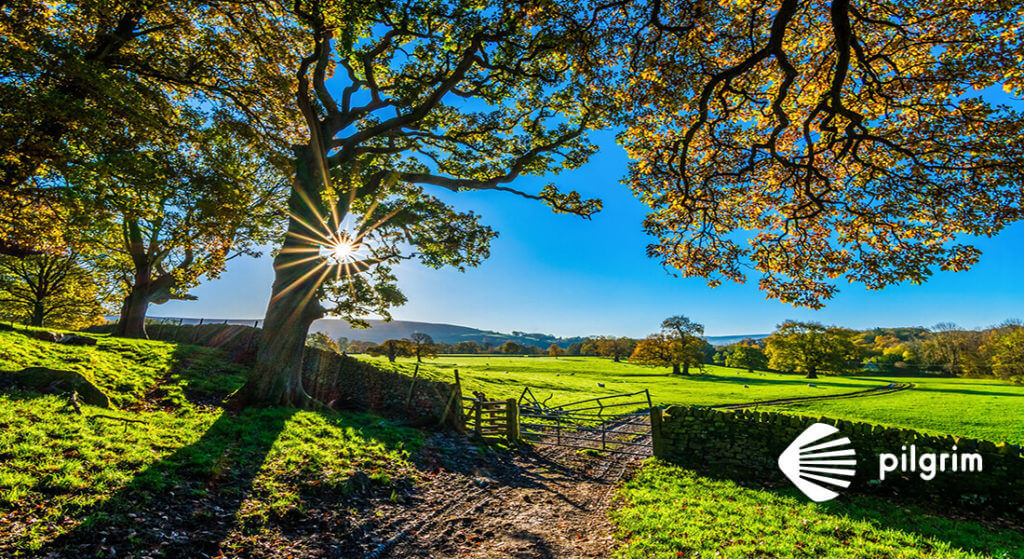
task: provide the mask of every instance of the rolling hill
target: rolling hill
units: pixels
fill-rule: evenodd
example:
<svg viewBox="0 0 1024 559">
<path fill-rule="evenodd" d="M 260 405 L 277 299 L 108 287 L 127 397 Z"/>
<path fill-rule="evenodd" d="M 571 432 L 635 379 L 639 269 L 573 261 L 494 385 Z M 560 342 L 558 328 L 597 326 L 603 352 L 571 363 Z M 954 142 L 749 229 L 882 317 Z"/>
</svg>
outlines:
<svg viewBox="0 0 1024 559">
<path fill-rule="evenodd" d="M 498 346 L 509 340 L 522 345 L 534 345 L 545 349 L 553 343 L 563 348 L 568 347 L 572 343 L 586 340 L 588 336 L 560 337 L 542 333 L 532 333 L 517 331 L 506 333 L 450 324 L 395 320 L 388 322 L 380 320 L 368 320 L 371 326 L 367 329 L 352 328 L 347 322 L 341 319 L 321 319 L 314 322 L 309 332 L 322 332 L 333 338 L 345 337 L 352 341 L 361 340 L 379 343 L 389 339 L 409 338 L 413 333 L 420 332 L 428 334 L 437 342 L 453 344 L 463 341 L 474 341 L 481 344 L 489 342 Z M 714 336 L 707 337 L 708 342 L 715 346 L 731 344 L 747 338 L 759 339 L 768 336 L 765 334 Z M 149 317 L 153 320 L 185 324 L 196 324 L 200 320 L 195 318 L 161 317 Z M 205 323 L 230 323 L 252 325 L 258 321 L 250 320 L 216 319 L 204 319 Z M 114 321 L 118 317 L 108 317 Z"/>
</svg>

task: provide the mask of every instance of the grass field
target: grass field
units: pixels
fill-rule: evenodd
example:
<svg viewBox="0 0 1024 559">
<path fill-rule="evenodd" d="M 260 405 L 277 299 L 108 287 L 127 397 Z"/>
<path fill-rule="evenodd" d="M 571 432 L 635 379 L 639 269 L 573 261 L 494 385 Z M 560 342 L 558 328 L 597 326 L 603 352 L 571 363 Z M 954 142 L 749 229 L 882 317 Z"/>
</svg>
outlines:
<svg viewBox="0 0 1024 559">
<path fill-rule="evenodd" d="M 67 347 L 32 339 L 20 333 L 0 332 L 0 372 L 40 365 L 79 371 L 110 395 L 115 409 L 85 408 L 85 415 L 71 414 L 62 398 L 17 391 L 0 394 L 0 557 L 69 556 L 67 545 L 102 537 L 120 541 L 103 554 L 122 557 L 126 550 L 159 556 L 283 556 L 297 518 L 314 519 L 317 526 L 339 526 L 368 513 L 337 506 L 352 489 L 353 472 L 363 472 L 379 492 L 419 478 L 412 457 L 424 440 L 424 433 L 360 413 L 318 413 L 275 408 L 227 414 L 214 404 L 242 383 L 246 369 L 225 362 L 218 351 L 192 346 L 101 337 L 97 347 Z M 619 557 L 826 557 L 831 558 L 916 557 L 1009 559 L 1024 557 L 1023 533 L 967 520 L 955 520 L 873 498 L 857 497 L 820 505 L 809 503 L 794 491 L 747 487 L 652 460 L 623 488 L 613 517 L 623 544 L 616 552 Z M 664 371 L 594 358 L 443 356 L 421 366 L 423 376 L 451 381 L 457 367 L 466 391 L 482 390 L 492 397 L 517 397 L 526 384 L 552 403 L 649 388 L 656 404 L 712 404 L 850 392 L 893 382 L 890 378 L 823 378 L 810 387 L 804 378 L 709 367 L 705 376 L 673 377 Z M 1023 388 L 990 381 L 910 379 L 919 388 L 892 395 L 787 406 L 786 411 L 829 414 L 943 432 L 973 430 L 995 439 L 1019 437 Z M 187 538 L 168 549 L 175 536 L 197 531 L 221 547 L 194 549 Z M 394 364 L 373 358 L 378 365 L 411 373 L 415 365 L 407 359 Z M 142 422 L 128 423 L 95 417 L 99 413 Z"/>
<path fill-rule="evenodd" d="M 704 375 L 685 377 L 668 375 L 668 369 L 651 368 L 594 357 L 524 357 L 444 355 L 421 364 L 420 374 L 433 378 L 453 382 L 455 369 L 459 370 L 464 394 L 481 390 L 489 397 L 502 398 L 519 397 L 526 385 L 539 399 L 550 397 L 549 406 L 587 398 L 649 389 L 655 405 L 681 404 L 710 405 L 804 396 L 834 395 L 873 388 L 890 382 L 839 377 L 809 381 L 799 376 L 768 373 L 749 374 L 744 371 L 711 365 L 706 367 Z M 400 359 L 392 365 L 385 358 L 361 356 L 384 368 L 390 368 L 412 374 L 414 359 Z"/>
<path fill-rule="evenodd" d="M 806 415 L 822 415 L 894 426 L 907 427 L 936 434 L 951 434 L 1000 442 L 1004 441 L 1024 445 L 1024 386 L 989 379 L 908 378 L 903 380 L 915 384 L 913 389 L 882 397 L 814 401 L 795 403 L 775 408 L 781 411 Z M 885 382 L 892 379 L 877 379 Z"/>
<path fill-rule="evenodd" d="M 848 393 L 898 382 L 912 382 L 914 389 L 881 396 L 795 403 L 772 409 L 807 415 L 818 415 L 890 425 L 940 434 L 949 434 L 1024 444 L 1024 387 L 994 380 L 966 379 L 871 377 L 824 377 L 810 382 L 801 376 L 761 373 L 708 365 L 705 374 L 689 377 L 671 376 L 666 368 L 650 368 L 593 357 L 537 357 L 478 355 L 444 355 L 424 362 L 420 369 L 423 376 L 452 382 L 456 367 L 460 373 L 464 394 L 482 390 L 488 397 L 503 398 L 518 397 L 527 385 L 540 400 L 551 396 L 550 405 L 598 396 L 649 389 L 655 405 L 683 404 L 692 405 L 710 405 Z M 382 367 L 413 373 L 414 359 L 400 359 L 392 365 L 383 358 L 360 356 Z"/>
<path fill-rule="evenodd" d="M 702 477 L 691 471 L 652 459 L 619 493 L 620 506 L 610 514 L 619 528 L 619 537 L 626 543 L 616 554 L 620 559 L 663 558 L 785 558 L 807 557 L 839 559 L 910 558 L 973 558 L 1018 559 L 1024 557 L 1024 534 L 1007 529 L 940 517 L 921 509 L 893 505 L 881 499 L 865 497 L 847 497 L 823 504 L 810 503 L 793 489 L 775 490 L 742 486 L 732 481 Z"/>
<path fill-rule="evenodd" d="M 101 338 L 97 347 L 69 347 L 35 340 L 18 333 L 0 331 L 0 372 L 38 366 L 78 370 L 109 394 L 116 409 L 105 410 L 84 406 L 85 415 L 70 414 L 63 398 L 27 392 L 0 393 L 0 557 L 33 556 L 63 533 L 71 540 L 96 540 L 98 533 L 129 535 L 131 548 L 145 550 L 167 537 L 160 532 L 197 526 L 214 533 L 223 528 L 223 553 L 239 555 L 256 545 L 265 550 L 281 520 L 298 510 L 309 511 L 321 496 L 341 515 L 346 514 L 330 496 L 346 492 L 353 471 L 365 472 L 373 484 L 384 487 L 414 470 L 407 458 L 423 438 L 422 431 L 386 424 L 379 417 L 360 413 L 327 414 L 272 408 L 231 415 L 211 405 L 242 384 L 245 369 L 226 363 L 216 350 L 168 343 Z M 99 413 L 142 422 L 130 423 L 92 417 Z M 206 555 L 217 555 L 217 549 L 201 551 Z"/>
</svg>

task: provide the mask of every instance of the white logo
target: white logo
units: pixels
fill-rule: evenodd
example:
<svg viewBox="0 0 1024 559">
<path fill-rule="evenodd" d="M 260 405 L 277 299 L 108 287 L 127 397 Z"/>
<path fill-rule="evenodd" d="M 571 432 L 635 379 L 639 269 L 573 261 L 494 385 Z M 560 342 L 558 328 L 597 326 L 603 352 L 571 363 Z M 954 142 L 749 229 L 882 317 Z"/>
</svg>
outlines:
<svg viewBox="0 0 1024 559">
<path fill-rule="evenodd" d="M 819 442 L 839 432 L 835 427 L 821 423 L 815 423 L 798 436 L 779 457 L 778 463 L 781 470 L 807 497 L 816 502 L 828 501 L 837 497 L 838 493 L 815 482 L 819 482 L 844 488 L 849 487 L 850 481 L 829 476 L 845 476 L 852 477 L 855 473 L 855 450 L 851 448 L 835 448 L 852 445 L 850 439 L 846 437 Z"/>
</svg>

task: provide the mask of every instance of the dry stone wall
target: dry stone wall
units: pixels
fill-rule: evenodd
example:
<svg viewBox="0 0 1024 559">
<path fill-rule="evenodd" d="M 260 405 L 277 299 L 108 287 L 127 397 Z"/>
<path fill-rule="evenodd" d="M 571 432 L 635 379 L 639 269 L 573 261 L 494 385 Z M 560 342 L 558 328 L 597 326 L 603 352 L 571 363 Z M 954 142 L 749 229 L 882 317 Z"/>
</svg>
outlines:
<svg viewBox="0 0 1024 559">
<path fill-rule="evenodd" d="M 705 472 L 741 480 L 788 484 L 777 463 L 778 457 L 800 433 L 815 423 L 825 423 L 835 427 L 851 440 L 856 451 L 857 473 L 850 487 L 839 492 L 886 494 L 947 505 L 952 508 L 970 509 L 1024 518 L 1024 451 L 1021 446 L 952 436 L 934 436 L 911 430 L 850 421 L 746 410 L 726 411 L 695 407 L 673 406 L 663 410 L 655 410 L 652 417 L 655 456 Z M 902 457 L 905 446 L 909 465 L 911 444 L 919 461 L 923 454 L 979 454 L 982 460 L 982 472 L 936 472 L 932 480 L 922 479 L 921 462 L 915 462 L 913 471 L 897 470 L 886 474 L 884 482 L 879 479 L 880 455 L 886 453 Z"/>
</svg>

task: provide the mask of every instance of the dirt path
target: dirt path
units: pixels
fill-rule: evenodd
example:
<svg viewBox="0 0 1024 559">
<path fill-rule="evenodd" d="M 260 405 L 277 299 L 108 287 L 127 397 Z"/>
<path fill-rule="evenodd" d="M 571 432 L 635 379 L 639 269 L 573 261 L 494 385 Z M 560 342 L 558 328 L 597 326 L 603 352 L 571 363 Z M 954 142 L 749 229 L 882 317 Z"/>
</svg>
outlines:
<svg viewBox="0 0 1024 559">
<path fill-rule="evenodd" d="M 913 384 L 909 383 L 892 383 L 889 385 L 865 390 L 834 395 L 813 396 L 782 399 L 736 404 L 729 404 L 710 406 L 710 408 L 721 409 L 740 409 L 752 407 L 781 405 L 805 401 L 842 399 L 883 395 L 890 394 L 913 388 Z"/>
<path fill-rule="evenodd" d="M 562 558 L 607 557 L 615 547 L 614 528 L 607 517 L 607 510 L 618 483 L 638 466 L 643 457 L 614 454 L 593 456 L 570 449 L 542 446 L 520 452 L 480 451 L 457 436 L 438 434 L 432 437 L 423 452 L 428 478 L 402 498 L 402 502 L 381 504 L 375 513 L 376 517 L 363 526 L 361 549 L 353 550 L 353 557 L 382 558 Z"/>
</svg>

